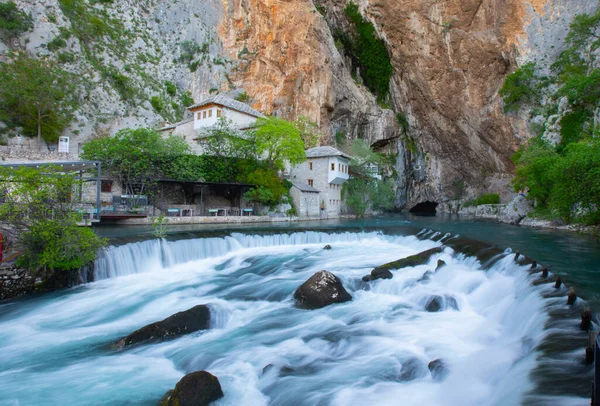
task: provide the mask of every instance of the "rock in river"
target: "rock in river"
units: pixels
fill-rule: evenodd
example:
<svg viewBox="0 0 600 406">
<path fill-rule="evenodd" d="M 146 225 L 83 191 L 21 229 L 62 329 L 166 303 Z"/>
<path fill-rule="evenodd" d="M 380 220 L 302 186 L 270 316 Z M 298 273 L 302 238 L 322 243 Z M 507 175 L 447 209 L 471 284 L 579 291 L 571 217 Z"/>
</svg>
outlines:
<svg viewBox="0 0 600 406">
<path fill-rule="evenodd" d="M 117 348 L 121 348 L 147 341 L 170 339 L 196 331 L 210 328 L 210 311 L 208 306 L 204 305 L 199 305 L 190 309 L 175 314 L 161 321 L 150 324 L 134 332 L 115 343 Z"/>
<path fill-rule="evenodd" d="M 295 291 L 294 298 L 300 307 L 311 309 L 321 308 L 334 303 L 340 303 L 348 301 L 352 299 L 351 295 L 344 288 L 339 278 L 327 271 L 321 271 L 316 273 L 312 276 Z"/>
<path fill-rule="evenodd" d="M 205 406 L 223 397 L 224 395 L 218 378 L 206 371 L 197 371 L 186 375 L 176 384 L 175 389 L 169 392 L 160 402 L 160 406 Z"/>
</svg>

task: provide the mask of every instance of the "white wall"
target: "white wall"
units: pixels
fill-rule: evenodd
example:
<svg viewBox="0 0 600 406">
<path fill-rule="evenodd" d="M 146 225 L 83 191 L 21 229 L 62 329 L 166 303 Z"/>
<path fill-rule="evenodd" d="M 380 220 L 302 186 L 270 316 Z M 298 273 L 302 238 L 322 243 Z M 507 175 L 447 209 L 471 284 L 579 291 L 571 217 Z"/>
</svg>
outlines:
<svg viewBox="0 0 600 406">
<path fill-rule="evenodd" d="M 349 179 L 348 168 L 349 164 L 349 160 L 345 158 L 341 157 L 329 157 L 328 176 L 328 182 L 335 184 L 341 184 Z M 334 170 L 330 170 L 332 165 L 334 166 Z"/>
<path fill-rule="evenodd" d="M 193 113 L 194 115 L 194 128 L 196 132 L 200 132 L 204 129 L 215 125 L 219 119 L 217 116 L 217 110 L 222 110 L 222 116 L 231 121 L 235 128 L 244 128 L 250 126 L 255 123 L 257 117 L 222 106 L 213 106 L 211 107 L 203 108 Z M 207 116 L 207 117 L 203 119 L 205 111 Z M 211 117 L 208 117 L 210 110 L 211 112 Z"/>
</svg>

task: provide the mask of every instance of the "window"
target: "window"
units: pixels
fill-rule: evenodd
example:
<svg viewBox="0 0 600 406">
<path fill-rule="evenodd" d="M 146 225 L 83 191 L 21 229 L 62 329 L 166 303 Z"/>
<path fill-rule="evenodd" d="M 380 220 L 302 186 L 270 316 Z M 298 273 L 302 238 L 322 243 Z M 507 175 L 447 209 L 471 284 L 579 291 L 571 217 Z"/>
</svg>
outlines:
<svg viewBox="0 0 600 406">
<path fill-rule="evenodd" d="M 341 164 L 338 163 L 338 171 L 341 172 L 342 171 Z"/>
<path fill-rule="evenodd" d="M 209 118 L 212 117 L 212 109 L 208 110 L 208 116 Z"/>
<path fill-rule="evenodd" d="M 222 116 L 222 110 L 218 109 L 217 108 L 217 112 L 216 114 L 217 118 L 223 117 Z"/>
<path fill-rule="evenodd" d="M 308 179 L 308 185 L 312 187 L 314 182 L 313 179 Z"/>
<path fill-rule="evenodd" d="M 313 163 L 311 162 L 307 163 L 309 164 L 309 170 L 313 170 Z"/>
<path fill-rule="evenodd" d="M 101 183 L 101 192 L 104 193 L 112 193 L 112 187 L 113 181 L 111 180 L 102 180 Z"/>
<path fill-rule="evenodd" d="M 331 171 L 335 171 L 335 163 L 331 163 Z"/>
<path fill-rule="evenodd" d="M 206 117 L 207 112 L 205 111 L 203 111 L 203 119 L 207 118 Z"/>
</svg>

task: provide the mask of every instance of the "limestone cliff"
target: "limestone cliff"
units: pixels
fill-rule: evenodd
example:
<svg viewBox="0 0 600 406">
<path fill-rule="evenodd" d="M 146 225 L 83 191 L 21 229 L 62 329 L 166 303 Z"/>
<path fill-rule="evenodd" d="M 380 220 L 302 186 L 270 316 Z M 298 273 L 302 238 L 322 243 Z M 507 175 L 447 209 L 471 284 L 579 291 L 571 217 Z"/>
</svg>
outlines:
<svg viewBox="0 0 600 406">
<path fill-rule="evenodd" d="M 507 74 L 522 62 L 533 60 L 546 67 L 561 48 L 573 15 L 594 10 L 597 1 L 555 0 L 357 0 L 361 15 L 372 24 L 387 48 L 393 68 L 389 97 L 382 104 L 362 83 L 356 62 L 337 44 L 334 33 L 352 33 L 353 27 L 344 11 L 348 1 L 326 0 L 234 0 L 162 0 L 103 2 L 44 0 L 16 0 L 19 7 L 32 15 L 36 27 L 20 41 L 27 51 L 39 57 L 60 59 L 60 53 L 69 53 L 74 57 L 63 61 L 64 67 L 90 80 L 92 89 L 68 132 L 79 144 L 92 135 L 134 125 L 156 125 L 167 118 L 175 118 L 180 93 L 190 89 L 196 101 L 214 92 L 247 93 L 254 108 L 293 119 L 302 114 L 319 123 L 333 144 L 336 138 L 365 138 L 372 144 L 398 154 L 398 207 L 407 209 L 424 200 L 440 202 L 456 197 L 458 181 L 465 180 L 469 194 L 501 187 L 513 170 L 509 157 L 529 136 L 526 114 L 505 116 L 498 90 Z M 76 35 L 68 36 L 64 49 L 49 51 L 48 43 L 65 31 L 76 32 L 77 14 L 65 12 L 64 3 L 84 4 L 85 9 L 122 22 L 126 43 L 120 51 L 110 44 L 110 38 L 96 38 L 92 48 Z M 114 74 L 123 75 L 134 90 L 134 97 L 125 97 Z M 165 94 L 164 81 L 173 81 L 178 87 L 177 96 Z M 149 103 L 154 95 L 167 105 L 161 112 Z M 186 49 L 185 42 L 196 44 L 193 50 Z M 0 55 L 6 56 L 6 48 L 0 43 Z"/>
</svg>

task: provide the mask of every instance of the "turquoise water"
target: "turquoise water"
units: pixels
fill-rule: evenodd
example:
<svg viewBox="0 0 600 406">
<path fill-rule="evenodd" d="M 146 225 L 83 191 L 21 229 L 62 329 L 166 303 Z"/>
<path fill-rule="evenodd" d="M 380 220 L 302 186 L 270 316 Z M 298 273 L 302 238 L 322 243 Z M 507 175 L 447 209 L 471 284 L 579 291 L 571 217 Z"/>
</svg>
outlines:
<svg viewBox="0 0 600 406">
<path fill-rule="evenodd" d="M 115 243 L 97 263 L 96 282 L 61 292 L 0 304 L 0 405 L 152 405 L 186 373 L 205 368 L 219 377 L 226 396 L 217 405 L 568 405 L 588 405 L 590 367 L 582 364 L 586 334 L 577 330 L 578 312 L 587 303 L 580 301 L 574 309 L 565 305 L 567 289 L 555 290 L 551 284 L 537 284 L 538 275 L 527 272 L 530 265 L 517 263 L 508 250 L 489 268 L 448 248 L 431 258 L 428 264 L 395 271 L 394 278 L 365 285 L 359 279 L 377 265 L 441 245 L 440 241 L 414 237 L 423 229 L 439 230 L 446 239 L 461 235 L 518 250 L 562 275 L 594 308 L 600 301 L 596 271 L 600 258 L 598 240 L 575 234 L 515 227 L 469 218 L 394 216 L 366 220 L 243 226 L 179 227 L 165 240 L 150 239 L 148 228 L 100 229 Z M 169 341 L 116 352 L 110 344 L 146 324 L 205 302 L 211 307 L 211 329 Z M 291 296 L 296 288 L 312 274 L 324 268 L 338 275 L 354 300 L 315 311 L 296 309 Z M 452 297 L 458 305 L 433 314 L 423 310 L 432 296 Z M 448 377 L 438 382 L 429 374 L 427 363 L 440 357 L 449 367 Z M 440 258 L 449 265 L 426 282 L 419 281 L 424 272 L 433 269 Z M 321 250 L 325 243 L 334 246 L 330 251 Z"/>
</svg>

